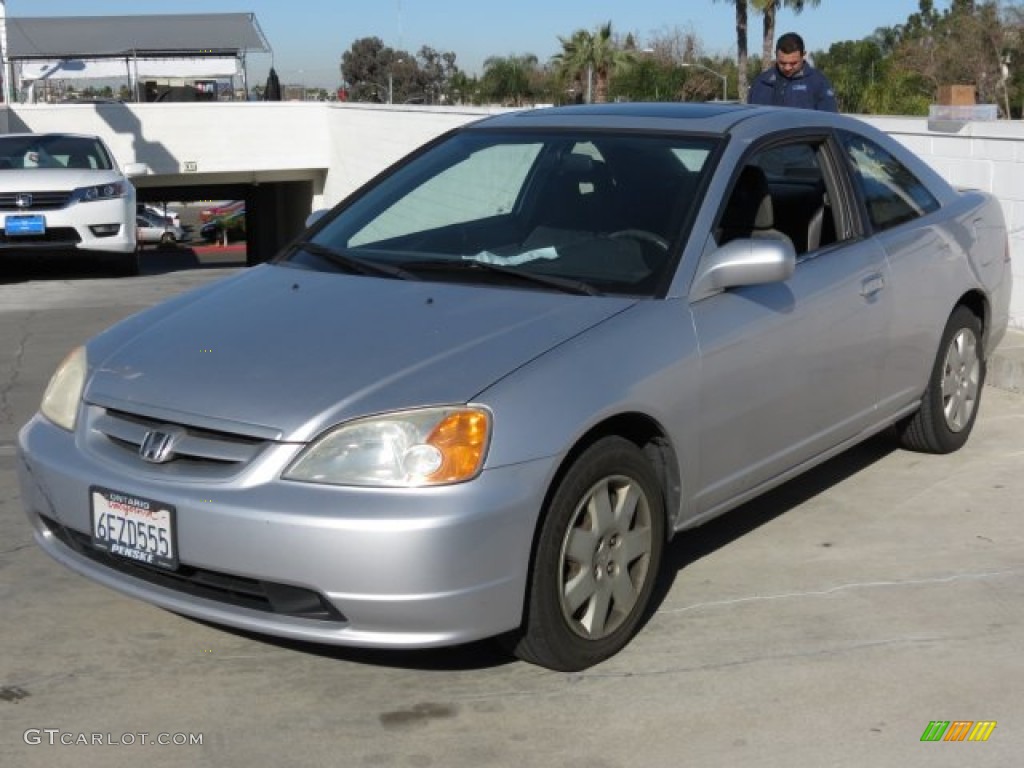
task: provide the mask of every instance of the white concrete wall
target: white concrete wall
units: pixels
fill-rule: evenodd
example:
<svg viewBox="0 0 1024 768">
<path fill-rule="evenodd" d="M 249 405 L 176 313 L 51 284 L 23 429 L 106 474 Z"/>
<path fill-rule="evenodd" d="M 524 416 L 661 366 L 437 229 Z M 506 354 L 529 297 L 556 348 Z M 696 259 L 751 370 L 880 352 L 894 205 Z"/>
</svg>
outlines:
<svg viewBox="0 0 1024 768">
<path fill-rule="evenodd" d="M 425 142 L 454 127 L 502 110 L 495 109 L 284 102 L 240 102 L 230 103 L 55 105 L 20 105 L 3 111 L 8 130 L 71 131 L 99 134 L 106 139 L 122 164 L 134 159 L 149 164 L 156 177 L 146 181 L 162 184 L 177 174 L 189 174 L 188 183 L 243 183 L 305 178 L 316 179 L 311 209 L 333 205 L 389 164 Z M 954 133 L 929 130 L 926 118 L 863 117 L 916 152 L 955 186 L 980 188 L 995 194 L 1001 201 L 1009 228 L 1015 285 L 1010 324 L 1024 330 L 1024 121 L 971 122 Z"/>
<path fill-rule="evenodd" d="M 121 164 L 134 160 L 147 163 L 155 176 L 186 174 L 199 176 L 205 182 L 212 173 L 223 181 L 268 178 L 276 172 L 300 169 L 316 169 L 321 173 L 329 167 L 330 147 L 326 105 L 309 102 L 228 102 L 224 103 L 197 103 L 22 105 L 15 107 L 9 121 L 9 131 L 16 131 L 21 123 L 32 132 L 67 131 L 101 135 L 109 145 Z M 224 179 L 220 174 L 229 174 L 232 178 Z"/>
<path fill-rule="evenodd" d="M 333 205 L 392 163 L 400 159 L 413 149 L 455 127 L 505 110 L 499 109 L 440 107 L 419 107 L 355 104 L 329 105 L 327 113 L 328 130 L 330 145 L 330 168 L 320 204 Z"/>
</svg>

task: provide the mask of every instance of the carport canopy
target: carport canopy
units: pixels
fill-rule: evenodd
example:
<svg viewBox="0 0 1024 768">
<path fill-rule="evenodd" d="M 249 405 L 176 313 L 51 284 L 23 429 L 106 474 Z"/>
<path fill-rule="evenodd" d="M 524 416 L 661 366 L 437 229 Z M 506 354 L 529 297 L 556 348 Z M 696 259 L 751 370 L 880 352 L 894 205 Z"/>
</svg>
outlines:
<svg viewBox="0 0 1024 768">
<path fill-rule="evenodd" d="M 246 53 L 270 52 L 271 48 L 253 13 L 215 13 L 211 14 L 162 14 L 118 16 L 38 17 L 7 17 L 7 58 L 18 70 L 22 80 L 37 80 L 53 78 L 85 79 L 127 77 L 134 83 L 140 77 L 185 77 L 235 75 L 241 66 L 243 77 Z"/>
</svg>

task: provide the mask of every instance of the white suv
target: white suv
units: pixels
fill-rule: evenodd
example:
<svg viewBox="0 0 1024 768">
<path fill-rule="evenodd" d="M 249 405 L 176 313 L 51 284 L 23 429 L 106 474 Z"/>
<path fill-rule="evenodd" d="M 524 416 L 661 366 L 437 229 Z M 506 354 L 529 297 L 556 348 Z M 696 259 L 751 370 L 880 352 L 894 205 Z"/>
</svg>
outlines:
<svg viewBox="0 0 1024 768">
<path fill-rule="evenodd" d="M 148 173 L 147 165 L 126 163 L 123 174 L 105 143 L 96 136 L 51 133 L 47 134 L 0 134 L 0 250 L 24 250 L 33 249 L 66 250 L 71 249 L 109 254 L 129 272 L 137 271 L 135 212 L 137 193 L 127 177 Z"/>
</svg>

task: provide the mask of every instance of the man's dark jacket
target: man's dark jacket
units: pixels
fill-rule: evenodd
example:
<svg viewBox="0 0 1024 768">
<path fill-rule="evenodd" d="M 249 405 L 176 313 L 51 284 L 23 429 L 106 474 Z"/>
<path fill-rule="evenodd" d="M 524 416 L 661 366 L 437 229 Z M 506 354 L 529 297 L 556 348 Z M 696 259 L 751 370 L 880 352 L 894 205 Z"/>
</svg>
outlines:
<svg viewBox="0 0 1024 768">
<path fill-rule="evenodd" d="M 801 108 L 837 112 L 838 110 L 833 89 L 827 78 L 821 72 L 805 62 L 802 67 L 794 76 L 787 78 L 781 75 L 776 65 L 758 75 L 749 91 L 748 103 L 753 104 Z"/>
</svg>

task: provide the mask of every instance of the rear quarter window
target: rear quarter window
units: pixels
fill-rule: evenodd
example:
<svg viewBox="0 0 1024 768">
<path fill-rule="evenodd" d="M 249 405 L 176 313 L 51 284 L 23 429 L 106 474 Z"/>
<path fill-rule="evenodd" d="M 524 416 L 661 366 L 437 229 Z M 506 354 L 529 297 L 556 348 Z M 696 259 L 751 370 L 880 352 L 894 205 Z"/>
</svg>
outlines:
<svg viewBox="0 0 1024 768">
<path fill-rule="evenodd" d="M 869 218 L 874 229 L 880 231 L 894 227 L 937 210 L 940 206 L 938 201 L 918 178 L 888 151 L 864 137 L 844 132 L 842 138 L 847 156 L 853 169 L 853 176 L 864 198 Z"/>
</svg>

